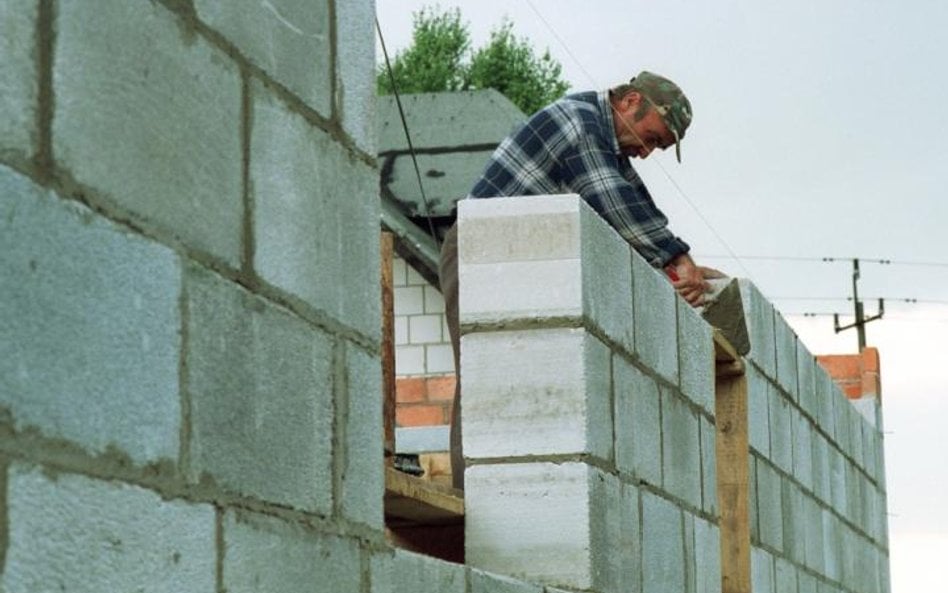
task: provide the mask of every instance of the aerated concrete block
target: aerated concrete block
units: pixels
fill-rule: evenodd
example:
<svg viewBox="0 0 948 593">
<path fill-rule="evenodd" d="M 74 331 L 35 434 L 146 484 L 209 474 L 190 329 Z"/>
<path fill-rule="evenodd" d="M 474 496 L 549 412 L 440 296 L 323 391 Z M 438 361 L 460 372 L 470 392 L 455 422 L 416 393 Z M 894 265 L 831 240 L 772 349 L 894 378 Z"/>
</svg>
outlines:
<svg viewBox="0 0 948 593">
<path fill-rule="evenodd" d="M 822 509 L 822 516 L 823 540 L 824 564 L 824 573 L 830 580 L 839 581 L 841 578 L 841 548 L 844 542 L 843 541 L 841 530 L 844 527 L 837 517 L 828 509 Z"/>
<path fill-rule="evenodd" d="M 336 111 L 344 130 L 352 137 L 358 147 L 373 156 L 377 155 L 375 56 L 375 0 L 349 0 L 334 4 L 336 28 Z"/>
<path fill-rule="evenodd" d="M 813 481 L 812 427 L 808 419 L 801 414 L 796 408 L 791 408 L 793 463 L 793 476 L 808 490 L 813 490 Z"/>
<path fill-rule="evenodd" d="M 69 440 L 96 455 L 115 447 L 139 465 L 178 457 L 181 416 L 179 389 L 180 311 L 181 273 L 179 260 L 171 250 L 133 234 L 73 202 L 64 201 L 11 170 L 0 166 L 0 337 L 0 404 L 11 412 L 16 428 L 36 427 L 46 437 Z"/>
<path fill-rule="evenodd" d="M 464 454 L 471 458 L 585 453 L 607 460 L 612 456 L 612 423 L 610 405 L 609 349 L 583 329 L 550 329 L 467 334 L 462 337 L 462 374 L 464 386 L 463 423 Z"/>
<path fill-rule="evenodd" d="M 749 446 L 768 458 L 771 456 L 770 438 L 771 425 L 770 418 L 770 404 L 772 387 L 760 370 L 755 367 L 748 365 L 746 371 L 748 390 L 748 430 Z"/>
<path fill-rule="evenodd" d="M 817 578 L 812 575 L 802 571 L 798 571 L 797 577 L 798 579 L 798 589 L 799 593 L 818 593 Z"/>
<path fill-rule="evenodd" d="M 767 551 L 756 547 L 752 547 L 751 552 L 751 590 L 755 593 L 775 593 L 774 568 L 774 557 Z"/>
<path fill-rule="evenodd" d="M 381 315 L 378 298 L 380 272 L 378 174 L 375 169 L 357 160 L 341 145 L 324 132 L 313 127 L 299 115 L 292 113 L 260 84 L 253 86 L 254 101 L 250 172 L 254 209 L 254 267 L 264 280 L 288 292 L 370 338 L 380 339 Z"/>
<path fill-rule="evenodd" d="M 798 593 L 797 580 L 797 568 L 782 558 L 776 556 L 775 561 L 775 593 Z"/>
<path fill-rule="evenodd" d="M 815 572 L 822 573 L 825 568 L 825 559 L 823 545 L 822 508 L 812 497 L 805 497 L 803 506 L 805 531 L 805 565 Z"/>
<path fill-rule="evenodd" d="M 846 465 L 849 463 L 835 447 L 831 446 L 828 449 L 829 455 L 831 498 L 831 506 L 844 516 L 847 513 L 849 501 L 848 502 L 847 477 Z"/>
<path fill-rule="evenodd" d="M 768 463 L 758 460 L 757 467 L 757 483 L 759 526 L 761 542 L 772 547 L 777 550 L 783 550 L 784 539 L 783 532 L 784 525 L 783 516 L 784 511 L 782 478 Z"/>
<path fill-rule="evenodd" d="M 803 564 L 805 560 L 806 530 L 806 521 L 804 507 L 804 495 L 798 486 L 789 480 L 782 478 L 782 498 L 783 544 L 781 548 L 789 559 L 796 563 Z"/>
<path fill-rule="evenodd" d="M 279 308 L 204 270 L 192 267 L 187 274 L 188 321 L 187 388 L 191 398 L 191 465 L 188 479 L 197 483 L 205 473 L 226 490 L 303 510 L 328 515 L 332 507 L 332 338 Z"/>
<path fill-rule="evenodd" d="M 207 592 L 215 590 L 215 514 L 213 505 L 166 500 L 154 492 L 133 486 L 67 474 L 51 475 L 45 469 L 15 463 L 9 468 L 6 499 L 8 540 L 1 586 L 8 593 L 51 591 L 152 591 L 160 593 Z"/>
<path fill-rule="evenodd" d="M 789 474 L 793 473 L 793 446 L 792 435 L 791 406 L 785 396 L 777 389 L 770 389 L 770 460 L 785 472 Z"/>
<path fill-rule="evenodd" d="M 662 387 L 662 449 L 663 485 L 666 491 L 695 508 L 701 508 L 701 481 L 702 477 L 699 418 L 677 395 Z"/>
<path fill-rule="evenodd" d="M 643 591 L 650 593 L 680 593 L 685 590 L 685 562 L 683 542 L 683 528 L 682 511 L 672 503 L 647 491 L 642 491 L 642 530 L 643 536 L 642 549 Z"/>
<path fill-rule="evenodd" d="M 9 0 L 0 5 L 0 21 L 4 31 L 0 38 L 0 54 L 3 58 L 0 62 L 0 156 L 11 153 L 17 154 L 22 158 L 29 158 L 36 149 L 35 115 L 38 93 L 38 85 L 36 63 L 36 39 L 38 8 L 39 3 L 35 0 Z"/>
<path fill-rule="evenodd" d="M 216 2 L 212 0 L 195 0 L 195 9 L 200 19 L 221 33 L 249 60 L 325 117 L 331 116 L 332 63 L 330 10 L 326 0 L 293 0 L 276 3 L 247 0 L 234 0 L 230 2 Z M 361 36 L 367 50 L 371 51 L 372 41 Z"/>
<path fill-rule="evenodd" d="M 683 394 L 711 415 L 715 414 L 715 368 L 712 329 L 693 308 L 682 299 L 676 299 L 677 305 L 680 386 Z"/>
<path fill-rule="evenodd" d="M 773 306 L 750 281 L 741 279 L 740 283 L 742 300 L 744 307 L 751 349 L 746 358 L 751 360 L 762 370 L 767 377 L 776 379 L 776 348 L 774 319 L 775 313 Z"/>
<path fill-rule="evenodd" d="M 720 534 L 718 526 L 696 517 L 694 521 L 695 528 L 694 533 L 695 557 L 696 593 L 716 593 L 720 592 L 721 579 Z"/>
<path fill-rule="evenodd" d="M 370 560 L 371 593 L 413 593 L 426 592 L 451 593 L 465 593 L 466 587 L 465 566 L 410 552 L 396 548 L 393 553 L 381 553 L 373 555 Z"/>
<path fill-rule="evenodd" d="M 472 568 L 470 571 L 470 593 L 544 593 L 544 589 L 542 586 L 522 581 Z"/>
<path fill-rule="evenodd" d="M 849 414 L 850 430 L 850 439 L 851 443 L 850 456 L 854 461 L 856 466 L 861 468 L 865 466 L 863 435 L 864 430 L 863 426 L 866 422 L 860 413 L 850 404 Z"/>
<path fill-rule="evenodd" d="M 678 364 L 677 296 L 671 284 L 660 271 L 653 269 L 641 256 L 633 252 L 633 288 L 635 303 L 635 316 L 634 325 L 636 354 L 645 366 L 672 384 L 678 384 Z"/>
<path fill-rule="evenodd" d="M 815 419 L 819 427 L 829 436 L 831 440 L 835 439 L 835 426 L 834 401 L 837 396 L 836 394 L 837 388 L 832 379 L 821 365 L 817 365 L 816 369 L 815 378 L 817 415 Z"/>
<path fill-rule="evenodd" d="M 383 505 L 379 502 L 384 498 L 383 450 L 381 446 L 379 428 L 382 424 L 381 377 L 381 364 L 378 356 L 368 353 L 348 343 L 346 349 L 347 378 L 346 385 L 347 390 L 345 412 L 339 419 L 338 426 L 344 427 L 345 451 L 335 451 L 334 457 L 337 463 L 342 462 L 341 505 L 342 514 L 347 518 L 381 530 L 383 526 Z M 337 413 L 343 406 L 337 401 Z"/>
<path fill-rule="evenodd" d="M 848 403 L 848 399 L 839 389 L 834 387 L 833 393 L 834 421 L 834 432 L 836 444 L 845 456 L 851 457 L 852 441 L 851 405 Z"/>
<path fill-rule="evenodd" d="M 716 430 L 714 425 L 705 418 L 700 418 L 701 473 L 702 477 L 702 509 L 713 516 L 717 516 L 717 505 L 716 442 Z"/>
<path fill-rule="evenodd" d="M 812 458 L 813 480 L 813 491 L 818 499 L 827 504 L 832 504 L 831 476 L 830 471 L 829 450 L 830 446 L 822 433 L 814 431 L 812 434 Z"/>
<path fill-rule="evenodd" d="M 849 400 L 858 413 L 874 428 L 879 426 L 878 415 L 879 417 L 879 401 L 877 397 L 873 395 L 857 398 L 859 399 Z"/>
<path fill-rule="evenodd" d="M 255 593 L 261 591 L 323 591 L 335 593 L 361 593 L 361 553 L 356 539 L 349 539 L 306 531 L 296 524 L 258 515 L 227 511 L 223 521 L 223 560 L 222 587 L 229 593 Z"/>
<path fill-rule="evenodd" d="M 606 513 L 601 489 L 607 478 L 597 470 L 582 463 L 570 462 L 560 464 L 546 463 L 483 465 L 468 466 L 465 477 L 466 562 L 471 566 L 529 581 L 569 588 L 613 591 L 613 587 L 600 589 L 602 578 L 612 572 L 603 570 L 603 563 L 615 543 L 603 529 L 593 529 L 596 514 Z"/>
<path fill-rule="evenodd" d="M 225 55 L 196 35 L 183 32 L 175 16 L 159 4 L 105 0 L 96 3 L 65 2 L 57 8 L 53 85 L 55 111 L 52 126 L 54 157 L 77 181 L 105 195 L 108 201 L 132 213 L 137 220 L 157 227 L 183 241 L 188 246 L 211 254 L 235 267 L 239 265 L 243 221 L 241 125 L 241 79 L 237 68 Z"/>
<path fill-rule="evenodd" d="M 661 445 L 662 440 L 661 399 L 658 386 L 655 380 L 616 355 L 613 359 L 613 384 L 615 403 L 615 461 L 619 471 L 632 473 L 637 479 L 656 486 L 662 485 L 662 468 Z"/>
</svg>

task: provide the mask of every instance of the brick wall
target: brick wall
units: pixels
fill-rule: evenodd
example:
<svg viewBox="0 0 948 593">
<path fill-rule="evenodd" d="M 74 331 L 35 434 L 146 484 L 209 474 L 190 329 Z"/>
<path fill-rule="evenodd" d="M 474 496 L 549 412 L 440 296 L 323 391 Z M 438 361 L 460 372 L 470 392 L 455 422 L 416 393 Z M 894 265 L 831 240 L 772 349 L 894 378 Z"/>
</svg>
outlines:
<svg viewBox="0 0 948 593">
<path fill-rule="evenodd" d="M 667 592 L 720 590 L 719 538 L 715 438 L 715 385 L 710 327 L 582 201 L 569 195 L 462 202 L 459 217 L 464 446 L 466 455 L 467 559 L 473 565 L 573 590 Z M 753 347 L 746 360 L 749 399 L 751 560 L 753 591 L 885 593 L 889 591 L 882 433 L 862 418 L 758 290 L 746 281 L 741 288 Z"/>
</svg>

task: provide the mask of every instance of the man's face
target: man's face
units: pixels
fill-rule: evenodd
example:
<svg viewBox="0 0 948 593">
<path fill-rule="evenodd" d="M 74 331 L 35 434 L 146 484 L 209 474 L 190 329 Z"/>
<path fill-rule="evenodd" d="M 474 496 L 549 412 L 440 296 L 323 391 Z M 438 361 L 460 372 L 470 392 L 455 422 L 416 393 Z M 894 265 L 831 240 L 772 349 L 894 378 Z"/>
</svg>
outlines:
<svg viewBox="0 0 948 593">
<path fill-rule="evenodd" d="M 646 158 L 655 148 L 664 149 L 674 144 L 674 137 L 656 110 L 650 107 L 644 117 L 636 121 L 635 114 L 643 104 L 647 104 L 647 99 L 638 92 L 630 92 L 613 104 L 613 113 L 616 136 L 622 153 L 628 157 Z"/>
</svg>

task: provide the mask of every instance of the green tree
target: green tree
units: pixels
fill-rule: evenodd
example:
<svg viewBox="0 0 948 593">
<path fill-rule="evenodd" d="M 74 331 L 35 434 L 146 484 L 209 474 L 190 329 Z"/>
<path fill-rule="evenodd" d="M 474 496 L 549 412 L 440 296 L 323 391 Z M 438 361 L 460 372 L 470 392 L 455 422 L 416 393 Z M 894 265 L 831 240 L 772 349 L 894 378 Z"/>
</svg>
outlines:
<svg viewBox="0 0 948 593">
<path fill-rule="evenodd" d="M 489 42 L 475 51 L 471 51 L 470 36 L 467 24 L 462 22 L 459 10 L 443 12 L 427 7 L 414 15 L 412 43 L 409 48 L 397 54 L 392 62 L 392 75 L 399 91 L 403 93 L 435 92 L 494 88 L 506 96 L 525 113 L 532 113 L 563 95 L 570 86 L 561 78 L 561 66 L 546 50 L 539 58 L 528 41 L 513 34 L 513 25 L 507 18 L 491 33 Z M 391 79 L 385 65 L 381 63 L 377 78 L 377 85 L 380 95 L 393 93 Z"/>
</svg>

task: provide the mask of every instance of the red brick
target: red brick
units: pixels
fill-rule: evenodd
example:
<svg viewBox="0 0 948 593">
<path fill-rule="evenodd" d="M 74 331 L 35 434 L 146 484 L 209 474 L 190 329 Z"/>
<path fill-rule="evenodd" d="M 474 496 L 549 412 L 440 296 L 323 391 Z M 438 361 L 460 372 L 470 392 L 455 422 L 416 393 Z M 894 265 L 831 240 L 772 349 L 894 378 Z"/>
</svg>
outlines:
<svg viewBox="0 0 948 593">
<path fill-rule="evenodd" d="M 396 401 L 400 403 L 405 402 L 423 402 L 426 398 L 426 386 L 425 379 L 421 377 L 400 377 L 396 379 Z"/>
<path fill-rule="evenodd" d="M 397 407 L 396 412 L 396 425 L 400 427 L 410 427 L 440 425 L 446 424 L 444 407 L 440 405 L 406 405 Z"/>
<path fill-rule="evenodd" d="M 881 384 L 879 374 L 874 372 L 864 372 L 862 376 L 861 396 L 874 395 L 881 395 Z"/>
<path fill-rule="evenodd" d="M 873 347 L 867 347 L 861 352 L 862 364 L 862 369 L 864 373 L 869 372 L 878 374 L 880 365 L 878 349 Z"/>
<path fill-rule="evenodd" d="M 859 379 L 861 375 L 860 368 L 860 355 L 822 355 L 816 357 L 818 362 L 828 373 L 834 380 L 845 379 Z"/>
<path fill-rule="evenodd" d="M 427 393 L 429 401 L 449 401 L 453 400 L 456 382 L 456 378 L 453 374 L 437 377 L 430 377 L 427 381 Z"/>
</svg>

